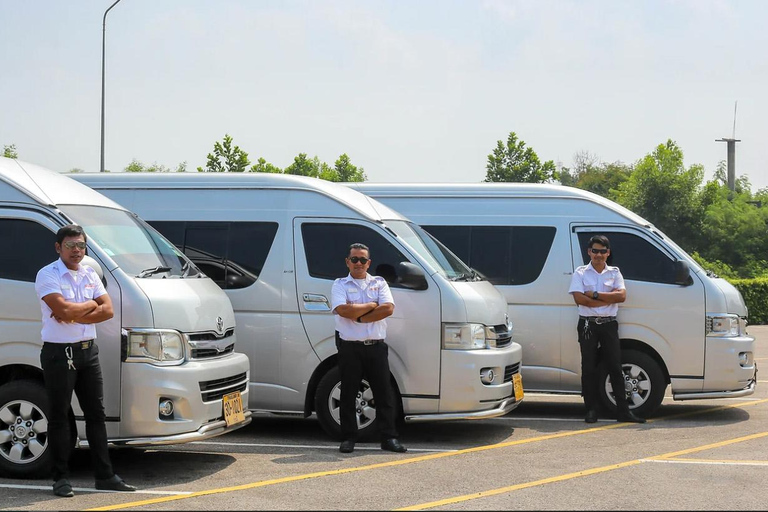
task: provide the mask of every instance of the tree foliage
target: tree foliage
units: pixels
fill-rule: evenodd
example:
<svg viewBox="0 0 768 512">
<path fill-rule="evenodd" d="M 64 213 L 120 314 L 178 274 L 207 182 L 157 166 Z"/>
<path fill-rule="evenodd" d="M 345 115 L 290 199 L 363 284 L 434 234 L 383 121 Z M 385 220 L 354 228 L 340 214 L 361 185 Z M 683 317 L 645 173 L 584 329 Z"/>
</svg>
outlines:
<svg viewBox="0 0 768 512">
<path fill-rule="evenodd" d="M 232 138 L 229 134 L 225 134 L 222 142 L 215 142 L 213 152 L 207 155 L 207 162 L 205 168 L 201 167 L 196 168 L 200 172 L 245 172 L 248 168 L 250 164 L 247 153 L 238 146 L 232 144 Z"/>
<path fill-rule="evenodd" d="M 4 145 L 3 154 L 3 156 L 7 158 L 18 159 L 18 153 L 15 144 L 12 144 L 8 145 Z"/>
<path fill-rule="evenodd" d="M 515 132 L 510 132 L 506 144 L 502 140 L 497 141 L 497 146 L 489 156 L 486 167 L 487 171 L 485 182 L 511 182 L 534 183 L 544 183 L 552 181 L 556 176 L 556 168 L 552 160 L 542 163 L 534 150 L 526 145 L 524 141 L 519 140 Z"/>
</svg>

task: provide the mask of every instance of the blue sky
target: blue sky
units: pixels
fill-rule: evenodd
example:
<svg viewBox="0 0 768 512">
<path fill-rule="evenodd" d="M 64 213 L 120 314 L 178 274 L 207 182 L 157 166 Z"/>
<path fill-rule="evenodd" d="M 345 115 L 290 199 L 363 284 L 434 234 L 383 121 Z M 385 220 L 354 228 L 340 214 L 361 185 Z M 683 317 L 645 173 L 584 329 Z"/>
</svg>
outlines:
<svg viewBox="0 0 768 512">
<path fill-rule="evenodd" d="M 443 0 L 397 1 L 122 0 L 107 17 L 106 168 L 121 171 L 132 159 L 174 167 L 186 160 L 189 170 L 204 164 L 206 155 L 227 132 L 254 162 L 259 157 L 285 168 L 300 151 L 332 164 L 342 152 L 365 169 L 370 181 L 482 181 L 487 157 L 497 142 L 513 130 L 544 159 L 570 166 L 576 153 L 586 151 L 605 161 L 634 162 L 671 137 L 684 149 L 686 165 L 703 164 L 709 177 L 727 150 L 714 139 L 732 136 L 734 104 L 737 100 L 737 173 L 748 175 L 754 189 L 768 186 L 768 29 L 768 2 L 761 0 L 650 0 L 639 2 L 592 1 Z M 61 171 L 72 169 L 99 170 L 102 15 L 114 0 L 36 1 L 0 0 L 0 99 L 0 145 L 15 144 L 22 159 Z"/>
</svg>

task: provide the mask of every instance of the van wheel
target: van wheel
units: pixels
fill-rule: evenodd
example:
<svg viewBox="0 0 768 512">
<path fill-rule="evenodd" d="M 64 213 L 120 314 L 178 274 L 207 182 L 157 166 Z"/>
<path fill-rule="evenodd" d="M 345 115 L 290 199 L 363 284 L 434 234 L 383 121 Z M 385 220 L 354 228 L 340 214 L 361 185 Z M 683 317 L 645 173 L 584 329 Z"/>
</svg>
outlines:
<svg viewBox="0 0 768 512">
<path fill-rule="evenodd" d="M 629 407 L 637 416 L 646 417 L 651 416 L 662 402 L 666 388 L 666 382 L 663 371 L 657 361 L 645 353 L 635 350 L 623 350 L 622 355 L 622 367 L 624 375 L 624 387 Z M 616 403 L 606 365 L 601 365 L 598 382 L 603 383 L 600 387 L 600 400 L 609 411 L 616 411 Z"/>
<path fill-rule="evenodd" d="M 315 396 L 315 411 L 321 426 L 325 432 L 335 439 L 341 440 L 340 413 L 341 378 L 339 368 L 335 366 L 327 372 L 319 382 Z M 356 400 L 358 434 L 360 438 L 365 438 L 368 433 L 376 430 L 376 416 L 375 403 L 369 383 L 363 379 Z"/>
<path fill-rule="evenodd" d="M 25 478 L 43 476 L 51 469 L 51 453 L 48 449 L 48 401 L 44 386 L 40 382 L 32 380 L 17 380 L 0 386 L 0 472 L 9 477 L 16 478 Z"/>
</svg>

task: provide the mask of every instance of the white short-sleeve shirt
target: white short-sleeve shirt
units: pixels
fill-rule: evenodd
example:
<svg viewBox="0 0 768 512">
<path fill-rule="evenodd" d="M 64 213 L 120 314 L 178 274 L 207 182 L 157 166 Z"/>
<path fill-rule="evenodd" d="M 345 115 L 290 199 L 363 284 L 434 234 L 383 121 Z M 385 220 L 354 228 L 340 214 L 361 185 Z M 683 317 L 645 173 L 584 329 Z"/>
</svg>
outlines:
<svg viewBox="0 0 768 512">
<path fill-rule="evenodd" d="M 35 289 L 41 304 L 42 318 L 43 325 L 41 333 L 43 342 L 58 343 L 73 343 L 97 338 L 95 324 L 87 324 L 59 322 L 51 316 L 52 311 L 42 298 L 50 294 L 59 292 L 67 302 L 81 303 L 105 295 L 106 291 L 97 273 L 91 267 L 80 265 L 75 278 L 60 258 L 54 262 L 42 268 L 36 276 Z"/>
<path fill-rule="evenodd" d="M 373 339 L 385 339 L 387 325 L 384 319 L 368 323 L 358 323 L 354 320 L 348 319 L 336 314 L 336 308 L 341 305 L 348 304 L 364 304 L 370 302 L 381 304 L 390 303 L 394 305 L 394 301 L 388 285 L 384 278 L 377 276 L 372 276 L 366 273 L 365 280 L 356 280 L 350 275 L 335 280 L 332 289 L 332 309 L 334 313 L 336 329 L 342 339 L 359 341 Z"/>
<path fill-rule="evenodd" d="M 598 273 L 590 263 L 579 267 L 574 271 L 569 289 L 569 293 L 590 291 L 607 292 L 616 291 L 625 289 L 624 279 L 618 267 L 606 265 L 602 272 Z M 617 316 L 619 306 L 617 302 L 603 306 L 597 307 L 578 306 L 580 316 Z"/>
</svg>

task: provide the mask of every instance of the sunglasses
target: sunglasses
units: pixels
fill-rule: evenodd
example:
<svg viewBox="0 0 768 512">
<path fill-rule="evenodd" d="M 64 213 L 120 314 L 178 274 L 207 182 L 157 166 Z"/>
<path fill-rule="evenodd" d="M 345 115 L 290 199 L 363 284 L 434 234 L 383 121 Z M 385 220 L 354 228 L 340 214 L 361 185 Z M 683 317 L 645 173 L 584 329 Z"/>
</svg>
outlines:
<svg viewBox="0 0 768 512">
<path fill-rule="evenodd" d="M 370 258 L 353 256 L 348 258 L 348 259 L 351 263 L 355 264 L 359 262 L 363 264 L 364 265 L 368 263 L 370 260 L 368 259 Z"/>
<path fill-rule="evenodd" d="M 596 249 L 592 248 L 588 250 L 593 254 L 607 254 L 609 250 L 610 249 Z"/>
<path fill-rule="evenodd" d="M 82 250 L 86 249 L 86 242 L 78 241 L 65 241 L 62 245 L 66 248 L 71 250 L 77 247 L 77 248 Z"/>
</svg>

